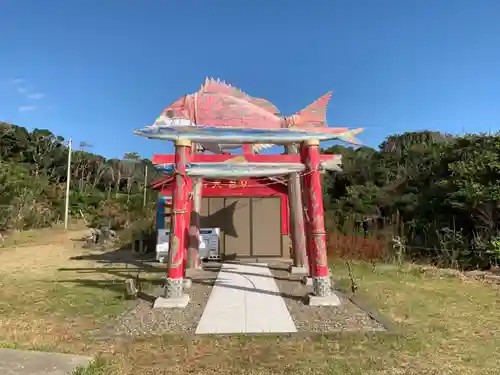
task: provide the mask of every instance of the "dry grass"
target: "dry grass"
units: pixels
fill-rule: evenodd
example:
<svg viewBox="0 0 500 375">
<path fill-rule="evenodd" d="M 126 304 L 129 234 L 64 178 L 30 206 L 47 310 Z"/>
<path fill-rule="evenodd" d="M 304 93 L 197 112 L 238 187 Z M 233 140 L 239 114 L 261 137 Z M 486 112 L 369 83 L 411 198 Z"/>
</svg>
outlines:
<svg viewBox="0 0 500 375">
<path fill-rule="evenodd" d="M 222 337 L 167 337 L 150 339 L 133 343 L 125 342 L 114 347 L 112 373 L 121 375 L 138 373 L 151 374 L 177 373 L 182 374 L 353 374 L 391 375 L 402 374 L 446 374 L 469 375 L 498 374 L 500 335 L 498 312 L 500 307 L 499 290 L 476 281 L 466 280 L 444 276 L 423 274 L 412 268 L 383 267 L 377 268 L 358 263 L 353 268 L 362 295 L 401 328 L 401 334 L 343 334 L 309 337 L 300 336 Z M 346 284 L 346 269 L 339 263 L 334 269 L 341 280 L 339 284 Z"/>
<path fill-rule="evenodd" d="M 67 240 L 67 231 L 65 231 L 63 222 L 48 228 L 38 229 L 34 229 L 23 231 L 12 231 L 2 234 L 4 238 L 3 247 L 6 248 L 10 248 L 29 245 L 32 244 L 52 244 L 62 240 L 63 241 Z M 73 221 L 75 222 L 70 222 L 68 227 L 71 232 L 80 231 L 84 231 L 88 232 L 88 230 L 83 222 L 79 221 Z M 0 253 L 2 252 L 2 248 L 0 248 Z"/>
<path fill-rule="evenodd" d="M 330 257 L 345 259 L 360 260 L 380 260 L 387 257 L 388 240 L 382 236 L 378 236 L 371 235 L 366 237 L 360 234 L 350 235 L 346 235 L 338 231 L 333 230 L 329 232 L 327 237 L 328 251 Z"/>
<path fill-rule="evenodd" d="M 57 347 L 67 350 L 73 341 L 75 348 L 85 348 L 91 340 L 89 332 L 98 328 L 105 322 L 123 311 L 127 306 L 124 296 L 124 286 L 123 279 L 136 274 L 136 267 L 118 263 L 101 263 L 91 258 L 100 259 L 103 251 L 83 249 L 81 238 L 90 232 L 86 229 L 75 229 L 67 232 L 57 228 L 51 231 L 46 229 L 29 233 L 30 242 L 25 239 L 22 246 L 17 245 L 0 249 L 0 345 L 45 348 Z M 19 235 L 19 242 L 24 239 Z"/>
<path fill-rule="evenodd" d="M 257 336 L 211 337 L 166 336 L 135 340 L 96 340 L 91 331 L 126 307 L 119 288 L 114 288 L 127 273 L 116 265 L 112 270 L 89 260 L 68 260 L 72 256 L 88 252 L 63 241 L 51 250 L 41 247 L 32 247 L 30 252 L 45 251 L 48 260 L 44 265 L 41 254 L 28 270 L 9 274 L 5 264 L 13 265 L 13 259 L 5 258 L 6 254 L 24 251 L 26 247 L 0 253 L 0 340 L 5 345 L 95 354 L 108 360 L 108 366 L 100 365 L 81 374 L 93 375 L 106 373 L 110 375 L 153 374 L 289 374 L 367 374 L 371 375 L 428 374 L 486 375 L 499 373 L 500 355 L 497 350 L 500 345 L 500 330 L 498 314 L 500 304 L 499 287 L 485 285 L 478 281 L 421 272 L 411 267 L 373 266 L 361 263 L 353 265 L 353 273 L 359 286 L 358 294 L 401 327 L 401 334 L 343 334 L 310 337 L 302 336 Z M 342 262 L 333 266 L 340 287 L 348 288 L 347 270 Z M 61 268 L 84 268 L 88 270 L 57 271 Z M 64 252 L 65 256 L 49 256 L 56 252 Z M 44 272 L 32 272 L 38 264 Z"/>
</svg>

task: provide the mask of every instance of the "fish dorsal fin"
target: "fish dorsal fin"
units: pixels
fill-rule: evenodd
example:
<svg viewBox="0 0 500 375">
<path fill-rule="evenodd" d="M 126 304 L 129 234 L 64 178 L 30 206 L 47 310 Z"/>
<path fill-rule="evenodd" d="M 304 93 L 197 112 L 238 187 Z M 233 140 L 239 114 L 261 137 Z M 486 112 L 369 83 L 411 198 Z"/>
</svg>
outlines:
<svg viewBox="0 0 500 375">
<path fill-rule="evenodd" d="M 236 156 L 236 157 L 226 160 L 226 163 L 233 164 L 247 163 L 248 162 L 244 156 Z"/>
<path fill-rule="evenodd" d="M 273 114 L 279 114 L 279 110 L 271 103 L 267 100 L 262 98 L 258 98 L 252 97 L 239 89 L 234 87 L 226 82 L 207 77 L 204 83 L 200 89 L 199 93 L 220 93 L 232 96 L 239 99 L 245 100 Z"/>
<path fill-rule="evenodd" d="M 207 77 L 199 92 L 202 93 L 221 93 L 245 100 L 249 100 L 250 96 L 238 89 L 218 79 L 216 80 L 212 78 Z"/>
</svg>

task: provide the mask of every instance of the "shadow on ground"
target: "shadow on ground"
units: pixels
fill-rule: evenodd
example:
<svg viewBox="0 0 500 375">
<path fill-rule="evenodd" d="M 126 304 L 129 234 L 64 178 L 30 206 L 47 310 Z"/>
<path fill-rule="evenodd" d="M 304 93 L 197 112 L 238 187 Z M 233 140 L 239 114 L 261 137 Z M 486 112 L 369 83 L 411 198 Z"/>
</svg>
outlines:
<svg viewBox="0 0 500 375">
<path fill-rule="evenodd" d="M 58 280 L 67 283 L 74 283 L 84 287 L 89 287 L 110 290 L 125 296 L 125 280 L 134 278 L 139 290 L 138 298 L 148 302 L 153 302 L 155 297 L 149 293 L 153 286 L 163 286 L 166 275 L 166 264 L 155 263 L 155 253 L 143 254 L 134 253 L 129 246 L 124 246 L 118 249 L 73 257 L 69 259 L 77 261 L 82 260 L 93 261 L 101 266 L 96 267 L 74 268 L 58 268 L 59 272 L 75 272 L 81 274 L 104 274 L 112 276 L 112 278 L 81 278 Z M 203 264 L 203 269 L 199 271 L 189 269 L 187 275 L 195 284 L 212 285 L 214 277 L 207 278 L 207 272 L 211 272 L 217 275 L 221 267 L 221 263 L 209 262 Z M 218 280 L 214 285 L 230 288 L 265 294 L 278 295 L 291 300 L 300 301 L 305 300 L 306 295 L 296 295 L 271 292 L 254 288 L 228 285 L 222 280 Z M 255 276 L 268 277 L 293 283 L 300 283 L 300 279 L 296 277 L 276 277 L 272 275 L 266 275 L 236 272 L 226 268 L 223 272 L 239 274 L 243 276 Z M 286 265 L 265 265 L 251 264 L 257 267 L 261 266 L 274 270 L 281 270 L 286 269 Z M 229 261 L 225 264 L 238 264 L 238 261 Z"/>
</svg>

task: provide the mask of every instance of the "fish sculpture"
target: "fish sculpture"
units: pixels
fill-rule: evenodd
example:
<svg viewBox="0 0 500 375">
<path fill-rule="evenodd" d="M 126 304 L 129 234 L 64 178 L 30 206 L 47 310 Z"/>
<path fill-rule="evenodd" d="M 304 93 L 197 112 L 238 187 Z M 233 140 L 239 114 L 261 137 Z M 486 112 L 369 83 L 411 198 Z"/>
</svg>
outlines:
<svg viewBox="0 0 500 375">
<path fill-rule="evenodd" d="M 204 163 L 186 163 L 186 175 L 190 177 L 221 178 L 250 177 L 264 177 L 284 175 L 294 172 L 298 173 L 304 171 L 306 165 L 299 163 L 243 163 L 215 162 L 211 163 L 208 162 Z M 155 169 L 167 175 L 172 175 L 176 172 L 174 164 L 161 164 L 155 165 Z"/>
<path fill-rule="evenodd" d="M 354 136 L 364 129 L 349 130 L 345 128 L 328 128 L 326 122 L 326 108 L 333 92 L 327 93 L 305 108 L 290 116 L 281 116 L 278 109 L 266 99 L 253 97 L 226 83 L 218 80 L 207 78 L 199 90 L 192 94 L 185 95 L 174 102 L 164 110 L 152 125 L 136 132 L 137 134 L 152 138 L 162 138 L 161 131 L 143 131 L 149 128 L 175 128 L 180 131 L 196 132 L 192 127 L 207 127 L 207 131 L 211 128 L 225 128 L 229 131 L 233 129 L 248 129 L 261 130 L 265 133 L 274 130 L 285 130 L 276 134 L 289 133 L 284 129 L 292 131 L 303 131 L 309 133 L 329 134 L 331 139 L 339 139 L 350 143 L 361 144 Z M 213 137 L 213 142 L 204 141 L 202 147 L 214 152 L 221 152 L 220 139 L 221 132 Z M 240 147 L 225 142 L 225 148 Z M 265 144 L 257 145 L 257 149 L 271 146 Z M 167 134 L 171 131 L 165 131 L 165 139 L 170 139 Z"/>
</svg>

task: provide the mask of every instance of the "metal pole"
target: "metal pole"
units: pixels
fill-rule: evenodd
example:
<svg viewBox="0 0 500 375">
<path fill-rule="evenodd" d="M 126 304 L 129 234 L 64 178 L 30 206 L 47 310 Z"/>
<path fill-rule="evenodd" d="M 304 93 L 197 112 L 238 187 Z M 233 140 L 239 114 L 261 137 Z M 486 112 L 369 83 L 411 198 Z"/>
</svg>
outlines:
<svg viewBox="0 0 500 375">
<path fill-rule="evenodd" d="M 148 166 L 149 165 L 145 164 L 145 168 L 144 183 L 143 203 L 143 207 L 146 207 L 147 197 L 147 180 Z"/>
<path fill-rule="evenodd" d="M 71 175 L 71 163 L 72 143 L 72 139 L 70 138 L 68 142 L 68 150 L 67 171 L 67 180 L 66 187 L 65 208 L 65 212 L 64 227 L 66 231 L 68 228 L 69 206 L 70 183 Z"/>
</svg>

